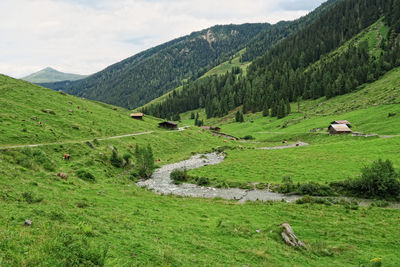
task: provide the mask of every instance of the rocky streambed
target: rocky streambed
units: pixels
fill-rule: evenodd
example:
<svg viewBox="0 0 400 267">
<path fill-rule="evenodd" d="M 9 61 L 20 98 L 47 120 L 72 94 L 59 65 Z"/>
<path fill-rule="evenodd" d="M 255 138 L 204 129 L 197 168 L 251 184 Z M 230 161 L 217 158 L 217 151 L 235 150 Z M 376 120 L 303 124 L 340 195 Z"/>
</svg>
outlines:
<svg viewBox="0 0 400 267">
<path fill-rule="evenodd" d="M 280 201 L 284 200 L 288 202 L 292 202 L 302 197 L 300 196 L 289 196 L 264 190 L 249 190 L 234 188 L 217 188 L 194 185 L 195 184 L 184 184 L 178 185 L 174 184 L 170 177 L 171 172 L 176 169 L 185 169 L 189 170 L 209 165 L 215 165 L 221 163 L 224 159 L 224 154 L 211 153 L 210 154 L 196 155 L 187 160 L 163 166 L 155 171 L 150 179 L 136 183 L 140 187 L 145 187 L 159 194 L 171 194 L 188 197 L 215 198 L 219 198 L 231 200 L 238 200 L 242 202 L 248 201 L 254 201 L 258 200 L 263 201 Z"/>
<path fill-rule="evenodd" d="M 194 184 L 182 184 L 178 185 L 174 184 L 170 177 L 171 172 L 176 169 L 185 169 L 189 170 L 209 165 L 215 165 L 224 161 L 224 153 L 209 153 L 196 155 L 187 160 L 171 164 L 165 165 L 155 171 L 150 179 L 138 182 L 136 186 L 145 187 L 152 190 L 158 194 L 172 194 L 187 197 L 210 198 L 220 198 L 230 200 L 238 200 L 239 202 L 254 201 L 278 201 L 293 202 L 303 197 L 299 195 L 287 195 L 264 190 L 248 190 L 236 188 L 216 188 L 203 186 L 199 186 Z M 338 200 L 343 199 L 348 201 L 355 200 L 361 206 L 368 206 L 374 201 L 372 200 L 342 197 L 334 197 Z M 400 209 L 400 203 L 396 202 L 390 202 L 389 207 Z M 294 147 L 296 145 L 290 145 L 288 146 L 280 147 L 279 149 Z M 305 143 L 301 143 L 301 146 L 309 145 Z"/>
</svg>

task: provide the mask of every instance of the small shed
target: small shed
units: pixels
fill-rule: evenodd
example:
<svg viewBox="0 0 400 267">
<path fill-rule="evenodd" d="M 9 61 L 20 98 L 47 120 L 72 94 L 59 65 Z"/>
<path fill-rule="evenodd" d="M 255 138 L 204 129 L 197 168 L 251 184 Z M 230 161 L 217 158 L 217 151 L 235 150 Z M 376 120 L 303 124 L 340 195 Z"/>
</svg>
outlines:
<svg viewBox="0 0 400 267">
<path fill-rule="evenodd" d="M 141 120 L 143 119 L 144 115 L 143 113 L 134 113 L 130 114 L 130 117 L 134 119 Z"/>
<path fill-rule="evenodd" d="M 178 128 L 178 124 L 174 122 L 169 121 L 165 121 L 160 123 L 159 122 L 159 127 L 169 129 L 176 129 Z"/>
<path fill-rule="evenodd" d="M 345 124 L 331 124 L 328 129 L 329 134 L 349 134 L 353 131 Z"/>
<path fill-rule="evenodd" d="M 221 128 L 216 126 L 211 126 L 210 128 L 211 130 L 216 132 L 220 132 Z"/>
<path fill-rule="evenodd" d="M 206 130 L 208 130 L 216 132 L 220 132 L 221 128 L 216 126 L 201 126 L 201 129 Z"/>
<path fill-rule="evenodd" d="M 343 124 L 347 125 L 347 127 L 351 128 L 351 123 L 349 121 L 345 120 L 337 120 L 330 123 L 333 124 Z"/>
</svg>

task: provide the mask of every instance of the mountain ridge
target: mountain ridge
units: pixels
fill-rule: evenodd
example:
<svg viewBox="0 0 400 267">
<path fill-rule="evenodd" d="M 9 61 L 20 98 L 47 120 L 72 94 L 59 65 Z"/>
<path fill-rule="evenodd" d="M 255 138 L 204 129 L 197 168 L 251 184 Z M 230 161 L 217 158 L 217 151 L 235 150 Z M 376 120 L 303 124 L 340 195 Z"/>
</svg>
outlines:
<svg viewBox="0 0 400 267">
<path fill-rule="evenodd" d="M 82 75 L 78 74 L 68 73 L 61 72 L 51 67 L 46 67 L 44 69 L 21 78 L 23 80 L 33 83 L 42 83 L 53 82 L 68 81 L 66 80 L 73 81 L 83 79 L 89 76 L 87 75 Z"/>
</svg>

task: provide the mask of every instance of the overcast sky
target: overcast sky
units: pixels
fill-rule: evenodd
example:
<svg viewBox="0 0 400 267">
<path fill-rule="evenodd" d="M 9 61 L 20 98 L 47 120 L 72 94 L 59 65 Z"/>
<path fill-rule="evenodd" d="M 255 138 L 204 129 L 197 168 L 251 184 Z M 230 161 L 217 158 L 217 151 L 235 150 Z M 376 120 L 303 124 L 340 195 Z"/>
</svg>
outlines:
<svg viewBox="0 0 400 267">
<path fill-rule="evenodd" d="M 0 0 L 0 72 L 14 77 L 21 77 L 49 66 L 61 71 L 82 74 L 91 74 L 132 55 L 175 38 L 218 24 L 239 24 L 249 22 L 266 22 L 275 23 L 281 20 L 291 20 L 304 15 L 321 4 L 325 0 Z"/>
</svg>

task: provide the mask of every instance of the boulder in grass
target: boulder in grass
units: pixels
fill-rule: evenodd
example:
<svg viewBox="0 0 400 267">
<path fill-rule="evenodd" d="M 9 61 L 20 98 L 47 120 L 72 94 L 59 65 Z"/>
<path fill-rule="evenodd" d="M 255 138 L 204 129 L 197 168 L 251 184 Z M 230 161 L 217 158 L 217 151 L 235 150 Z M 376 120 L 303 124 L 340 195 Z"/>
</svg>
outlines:
<svg viewBox="0 0 400 267">
<path fill-rule="evenodd" d="M 30 226 L 32 225 L 32 221 L 30 220 L 25 220 L 24 225 L 25 226 L 29 227 Z"/>
</svg>

